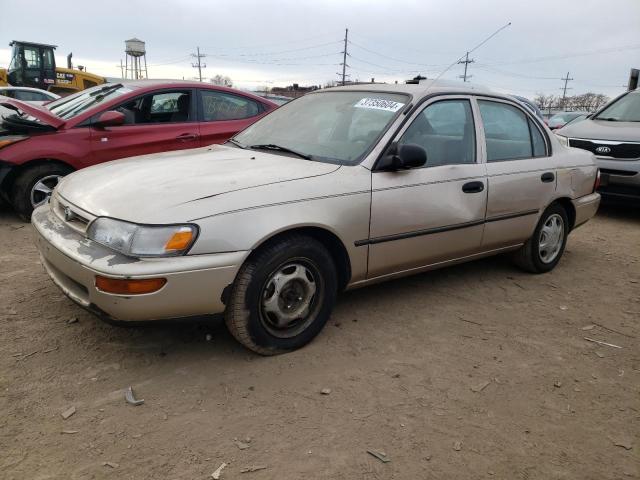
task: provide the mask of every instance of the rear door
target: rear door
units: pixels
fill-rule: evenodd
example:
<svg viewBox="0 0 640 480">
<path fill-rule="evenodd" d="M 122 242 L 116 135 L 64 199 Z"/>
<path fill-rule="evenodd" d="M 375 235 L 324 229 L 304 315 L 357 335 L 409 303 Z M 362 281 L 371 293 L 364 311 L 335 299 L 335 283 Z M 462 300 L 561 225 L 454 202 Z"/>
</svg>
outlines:
<svg viewBox="0 0 640 480">
<path fill-rule="evenodd" d="M 424 167 L 401 171 L 373 171 L 372 176 L 372 196 L 369 247 L 369 278 L 415 269 L 478 253 L 481 245 L 487 197 L 485 166 L 482 162 L 475 125 L 474 104 L 469 96 L 436 97 L 415 113 L 396 138 L 399 144 L 418 144 L 427 151 L 427 162 Z"/>
<path fill-rule="evenodd" d="M 478 98 L 477 102 L 482 122 L 482 132 L 486 154 L 488 185 L 487 215 L 482 249 L 487 250 L 515 245 L 528 239 L 532 234 L 541 213 L 552 200 L 556 189 L 556 163 L 551 155 L 547 138 L 539 124 L 524 108 L 506 101 L 489 98 Z"/>
<path fill-rule="evenodd" d="M 149 93 L 129 100 L 112 109 L 122 112 L 126 119 L 124 125 L 104 128 L 91 127 L 92 142 L 92 154 L 95 163 L 128 157 L 153 153 L 194 148 L 199 146 L 199 129 L 195 99 L 195 91 L 191 89 L 170 89 Z M 100 114 L 96 114 L 92 120 L 97 119 Z"/>
<path fill-rule="evenodd" d="M 237 133 L 253 123 L 266 112 L 263 104 L 247 97 L 211 89 L 199 89 L 200 122 L 200 146 L 223 143 Z"/>
</svg>

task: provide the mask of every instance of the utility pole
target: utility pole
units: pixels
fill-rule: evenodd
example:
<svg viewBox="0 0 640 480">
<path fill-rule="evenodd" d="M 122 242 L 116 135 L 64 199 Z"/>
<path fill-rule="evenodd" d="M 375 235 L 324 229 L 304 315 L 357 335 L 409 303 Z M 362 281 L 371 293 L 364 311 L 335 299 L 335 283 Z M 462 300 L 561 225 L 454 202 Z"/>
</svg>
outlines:
<svg viewBox="0 0 640 480">
<path fill-rule="evenodd" d="M 122 59 L 120 59 L 121 78 L 125 79 L 124 72 L 124 67 L 122 61 Z"/>
<path fill-rule="evenodd" d="M 201 54 L 198 46 L 197 48 L 197 53 L 195 54 L 191 54 L 191 56 L 197 59 L 197 63 L 192 63 L 192 67 L 198 69 L 198 73 L 199 81 L 202 82 L 202 68 L 206 68 L 206 64 L 201 63 L 201 59 L 207 56 L 205 55 L 207 54 Z"/>
<path fill-rule="evenodd" d="M 461 60 L 456 63 L 460 64 L 464 64 L 464 74 L 459 76 L 459 78 L 463 78 L 463 81 L 466 82 L 467 78 L 471 78 L 473 76 L 471 75 L 467 75 L 468 64 L 476 62 L 472 58 L 470 61 L 469 56 L 469 52 L 467 52 L 465 58 L 465 60 Z"/>
<path fill-rule="evenodd" d="M 571 88 L 567 88 L 568 81 L 570 81 L 574 80 L 573 78 L 569 78 L 569 73 L 568 71 L 565 78 L 560 79 L 564 81 L 564 87 L 562 88 L 563 92 L 562 103 L 562 108 L 564 109 L 565 107 L 566 91 Z"/>
<path fill-rule="evenodd" d="M 343 55 L 343 61 L 340 65 L 342 66 L 342 74 L 338 73 L 338 75 L 341 75 L 341 82 L 343 86 L 345 85 L 346 81 L 346 77 L 350 76 L 346 73 L 346 69 L 348 66 L 346 62 L 347 57 L 348 53 L 347 51 L 348 39 L 348 29 L 349 28 L 345 29 L 344 46 Z"/>
</svg>

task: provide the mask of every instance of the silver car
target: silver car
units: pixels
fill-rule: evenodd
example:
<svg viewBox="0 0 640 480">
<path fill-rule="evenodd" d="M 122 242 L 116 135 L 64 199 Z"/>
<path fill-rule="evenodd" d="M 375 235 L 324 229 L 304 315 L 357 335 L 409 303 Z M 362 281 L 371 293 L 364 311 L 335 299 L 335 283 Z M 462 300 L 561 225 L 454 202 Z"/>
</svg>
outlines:
<svg viewBox="0 0 640 480">
<path fill-rule="evenodd" d="M 596 161 L 602 175 L 599 191 L 606 198 L 623 202 L 637 202 L 640 198 L 640 90 L 634 90 L 620 96 L 586 119 L 577 123 L 571 122 L 555 132 L 561 143 L 592 152 L 597 156 Z"/>
<path fill-rule="evenodd" d="M 223 313 L 227 327 L 239 342 L 262 355 L 298 349 L 316 336 L 329 318 L 339 291 L 500 253 L 513 251 L 516 263 L 535 274 L 553 269 L 561 258 L 569 232 L 595 215 L 601 197 L 594 191 L 598 173 L 592 153 L 562 146 L 541 122 L 516 100 L 481 89 L 425 83 L 416 85 L 371 85 L 336 88 L 315 92 L 288 103 L 234 137 L 228 144 L 128 159 L 87 168 L 67 176 L 56 189 L 50 203 L 35 210 L 32 217 L 43 265 L 53 280 L 73 301 L 111 320 L 127 322 Z"/>
</svg>

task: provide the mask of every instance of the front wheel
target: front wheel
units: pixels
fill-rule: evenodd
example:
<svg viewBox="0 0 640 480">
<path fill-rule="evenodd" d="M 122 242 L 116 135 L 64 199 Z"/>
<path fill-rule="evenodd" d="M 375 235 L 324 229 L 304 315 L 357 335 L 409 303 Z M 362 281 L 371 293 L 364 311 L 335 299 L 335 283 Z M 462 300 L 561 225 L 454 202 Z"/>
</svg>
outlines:
<svg viewBox="0 0 640 480">
<path fill-rule="evenodd" d="M 242 345 L 262 355 L 272 355 L 298 349 L 312 340 L 321 330 L 331 314 L 337 294 L 337 275 L 334 261 L 325 247 L 314 238 L 295 234 L 273 242 L 256 251 L 241 268 L 233 285 L 227 304 L 225 320 L 228 329 Z"/>
<path fill-rule="evenodd" d="M 24 221 L 29 221 L 33 210 L 39 206 L 48 202 L 54 188 L 65 175 L 69 174 L 72 170 L 68 167 L 56 164 L 42 164 L 28 168 L 19 174 L 13 185 L 11 193 L 11 203 L 16 212 Z"/>
<path fill-rule="evenodd" d="M 559 262 L 565 248 L 569 231 L 568 217 L 565 209 L 560 204 L 553 204 L 544 211 L 532 237 L 514 255 L 514 261 L 520 267 L 532 273 L 544 273 L 552 270 Z"/>
</svg>

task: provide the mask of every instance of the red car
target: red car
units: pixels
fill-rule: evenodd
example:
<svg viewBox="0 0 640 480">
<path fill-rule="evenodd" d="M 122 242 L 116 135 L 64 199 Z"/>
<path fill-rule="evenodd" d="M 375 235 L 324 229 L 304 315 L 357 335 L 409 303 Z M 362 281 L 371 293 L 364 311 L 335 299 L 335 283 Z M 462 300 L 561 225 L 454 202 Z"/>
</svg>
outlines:
<svg viewBox="0 0 640 480">
<path fill-rule="evenodd" d="M 53 189 L 62 176 L 81 168 L 116 159 L 165 151 L 195 148 L 223 142 L 279 106 L 269 100 L 233 89 L 195 82 L 163 81 L 135 81 L 119 84 L 104 84 L 55 101 L 42 106 L 36 106 L 10 99 L 0 102 L 2 106 L 18 110 L 17 114 L 4 115 L 0 132 L 0 193 L 24 219 L 29 219 L 32 209 L 47 201 Z"/>
</svg>

